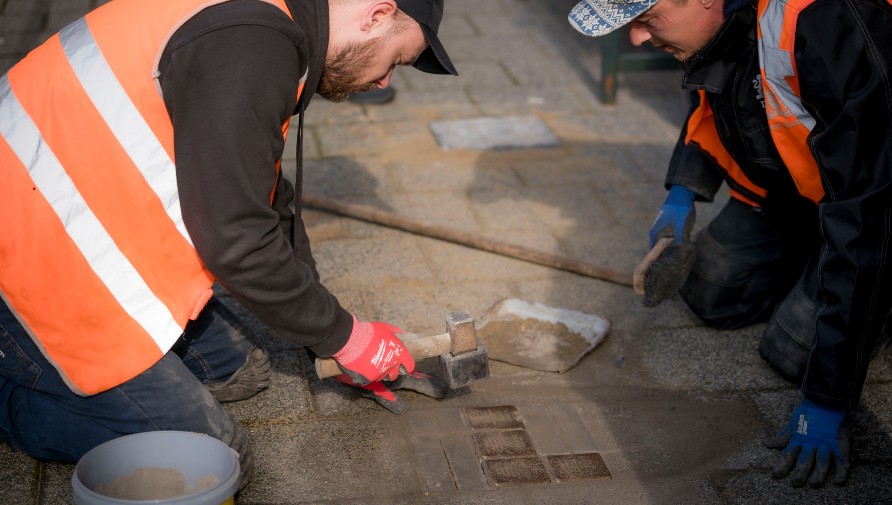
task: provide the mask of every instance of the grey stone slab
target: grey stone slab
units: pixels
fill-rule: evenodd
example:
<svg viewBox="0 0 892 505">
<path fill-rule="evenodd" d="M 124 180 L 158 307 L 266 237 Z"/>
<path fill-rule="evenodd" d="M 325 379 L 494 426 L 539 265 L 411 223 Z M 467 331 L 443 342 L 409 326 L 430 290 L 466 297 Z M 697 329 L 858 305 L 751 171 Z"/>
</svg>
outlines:
<svg viewBox="0 0 892 505">
<path fill-rule="evenodd" d="M 389 165 L 389 172 L 396 180 L 401 190 L 408 192 L 429 192 L 433 191 L 460 194 L 469 190 L 491 190 L 506 191 L 521 187 L 521 182 L 511 167 L 494 158 L 482 158 L 479 154 L 466 151 L 450 151 L 448 152 L 438 152 L 436 156 L 424 158 L 399 160 Z"/>
<path fill-rule="evenodd" d="M 449 434 L 441 438 L 457 488 L 462 491 L 483 489 L 487 488 L 487 482 L 469 432 L 465 434 Z"/>
<path fill-rule="evenodd" d="M 327 157 L 344 156 L 355 156 L 358 160 L 370 155 L 396 153 L 407 154 L 411 152 L 427 153 L 436 152 L 437 144 L 432 134 L 426 129 L 413 122 L 394 121 L 396 122 L 368 124 L 337 124 L 315 125 L 314 129 L 319 145 L 319 155 Z"/>
<path fill-rule="evenodd" d="M 521 416 L 538 454 L 540 455 L 567 454 L 571 452 L 564 438 L 561 434 L 546 405 L 542 404 L 534 405 L 518 405 L 518 410 Z"/>
<path fill-rule="evenodd" d="M 352 203 L 356 201 L 345 197 L 360 195 L 388 194 L 394 192 L 386 175 L 386 169 L 383 165 L 372 160 L 361 162 L 353 158 L 341 157 L 328 157 L 330 158 L 307 159 L 304 163 L 304 172 L 303 187 L 305 192 L 322 195 L 338 202 Z"/>
<path fill-rule="evenodd" d="M 414 436 L 430 436 L 453 433 L 467 433 L 469 429 L 462 416 L 461 409 L 454 407 L 445 407 L 409 412 L 408 414 L 409 432 Z"/>
<path fill-rule="evenodd" d="M 419 471 L 425 490 L 432 492 L 439 492 L 452 491 L 456 489 L 445 451 L 439 438 L 430 436 L 420 436 L 416 435 L 411 438 Z"/>
<path fill-rule="evenodd" d="M 566 444 L 574 454 L 583 453 L 598 452 L 599 450 L 597 443 L 589 432 L 580 415 L 579 407 L 577 405 L 568 403 L 555 403 L 553 404 L 548 404 L 547 408 L 554 422 L 555 428 L 559 430 Z"/>
<path fill-rule="evenodd" d="M 509 116 L 507 117 L 486 117 L 446 121 L 434 121 L 429 124 L 440 146 L 445 149 L 489 150 L 519 148 L 554 147 L 559 145 L 560 141 L 537 116 Z"/>
<path fill-rule="evenodd" d="M 366 112 L 370 121 L 375 122 L 414 121 L 425 121 L 480 116 L 480 108 L 470 100 L 466 94 L 449 89 L 426 89 L 418 90 L 398 88 L 396 97 L 394 101 L 383 106 L 375 105 L 366 105 Z"/>
</svg>

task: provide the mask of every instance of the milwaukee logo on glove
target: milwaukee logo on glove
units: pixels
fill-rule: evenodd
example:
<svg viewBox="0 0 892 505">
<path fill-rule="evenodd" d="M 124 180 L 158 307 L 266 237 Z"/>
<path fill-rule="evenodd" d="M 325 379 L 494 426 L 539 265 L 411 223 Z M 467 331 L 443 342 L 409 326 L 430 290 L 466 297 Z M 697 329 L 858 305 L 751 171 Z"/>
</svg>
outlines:
<svg viewBox="0 0 892 505">
<path fill-rule="evenodd" d="M 399 357 L 401 353 L 401 348 L 395 344 L 395 342 L 391 340 L 387 341 L 382 340 L 379 344 L 378 350 L 372 359 L 371 362 L 373 366 L 380 370 L 382 363 L 390 363 L 395 358 Z"/>
</svg>

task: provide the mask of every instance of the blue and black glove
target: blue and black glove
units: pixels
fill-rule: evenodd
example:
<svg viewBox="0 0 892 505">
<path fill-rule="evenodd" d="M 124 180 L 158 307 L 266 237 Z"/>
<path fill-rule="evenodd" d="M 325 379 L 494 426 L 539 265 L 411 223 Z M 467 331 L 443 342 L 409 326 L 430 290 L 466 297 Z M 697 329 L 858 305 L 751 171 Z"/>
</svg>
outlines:
<svg viewBox="0 0 892 505">
<path fill-rule="evenodd" d="M 654 221 L 650 231 L 650 248 L 652 249 L 659 239 L 665 237 L 674 237 L 676 245 L 689 241 L 695 218 L 694 202 L 696 197 L 696 193 L 682 185 L 671 185 L 668 196 Z"/>
<path fill-rule="evenodd" d="M 772 470 L 773 479 L 782 479 L 792 471 L 791 482 L 794 487 L 802 487 L 807 481 L 812 488 L 822 487 L 832 464 L 835 468 L 833 483 L 841 486 L 846 483 L 849 471 L 849 452 L 850 442 L 846 411 L 829 408 L 805 398 L 793 413 L 787 426 L 776 436 L 764 438 L 763 443 L 767 448 L 784 450 L 782 457 Z"/>
</svg>

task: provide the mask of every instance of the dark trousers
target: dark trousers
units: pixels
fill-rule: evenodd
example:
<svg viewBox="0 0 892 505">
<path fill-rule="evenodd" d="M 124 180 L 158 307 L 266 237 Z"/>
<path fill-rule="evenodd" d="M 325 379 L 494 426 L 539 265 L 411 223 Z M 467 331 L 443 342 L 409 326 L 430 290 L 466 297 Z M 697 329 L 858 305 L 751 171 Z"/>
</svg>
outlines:
<svg viewBox="0 0 892 505">
<path fill-rule="evenodd" d="M 816 208 L 806 202 L 759 210 L 732 198 L 715 219 L 696 236 L 695 243 L 696 259 L 692 272 L 680 292 L 682 299 L 707 325 L 722 329 L 734 329 L 765 321 L 769 322 L 758 351 L 773 367 L 790 380 L 801 382 L 810 351 L 815 341 L 814 301 L 817 292 L 815 264 L 820 241 Z"/>
</svg>

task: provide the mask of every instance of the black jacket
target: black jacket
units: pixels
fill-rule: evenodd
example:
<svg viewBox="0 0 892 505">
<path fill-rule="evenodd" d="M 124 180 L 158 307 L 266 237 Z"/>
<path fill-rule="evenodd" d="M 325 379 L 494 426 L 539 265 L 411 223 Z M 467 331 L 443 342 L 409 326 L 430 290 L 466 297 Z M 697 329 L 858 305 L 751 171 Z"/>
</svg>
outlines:
<svg viewBox="0 0 892 505">
<path fill-rule="evenodd" d="M 816 208 L 821 235 L 819 295 L 816 304 L 816 346 L 812 352 L 803 385 L 805 395 L 837 408 L 854 406 L 860 395 L 871 353 L 892 305 L 892 80 L 892 6 L 885 0 L 816 0 L 799 13 L 795 35 L 794 55 L 802 102 L 816 122 L 807 142 L 818 166 L 825 195 Z M 768 190 L 764 209 L 770 213 L 773 203 L 802 200 L 770 136 L 766 115 L 763 109 L 756 32 L 756 14 L 751 5 L 729 15 L 719 34 L 689 62 L 683 85 L 690 90 L 706 89 L 721 142 L 750 180 Z M 722 181 L 723 173 L 703 154 L 680 140 L 673 154 L 666 183 L 687 185 L 705 200 L 711 200 Z"/>
<path fill-rule="evenodd" d="M 340 306 L 336 298 L 320 283 L 297 204 L 296 218 L 288 206 L 294 201 L 295 187 L 280 174 L 276 177 L 275 163 L 283 154 L 282 124 L 292 115 L 305 109 L 319 82 L 328 45 L 328 5 L 326 0 L 286 0 L 294 21 L 273 5 L 253 0 L 234 0 L 204 9 L 175 32 L 163 52 L 159 66 L 163 97 L 173 124 L 178 187 L 183 218 L 200 258 L 220 283 L 280 337 L 308 347 L 319 355 L 328 356 L 344 346 L 352 329 L 352 316 Z M 294 103 L 301 76 L 309 73 L 297 110 Z M 301 178 L 299 158 L 297 179 L 298 193 Z"/>
</svg>

